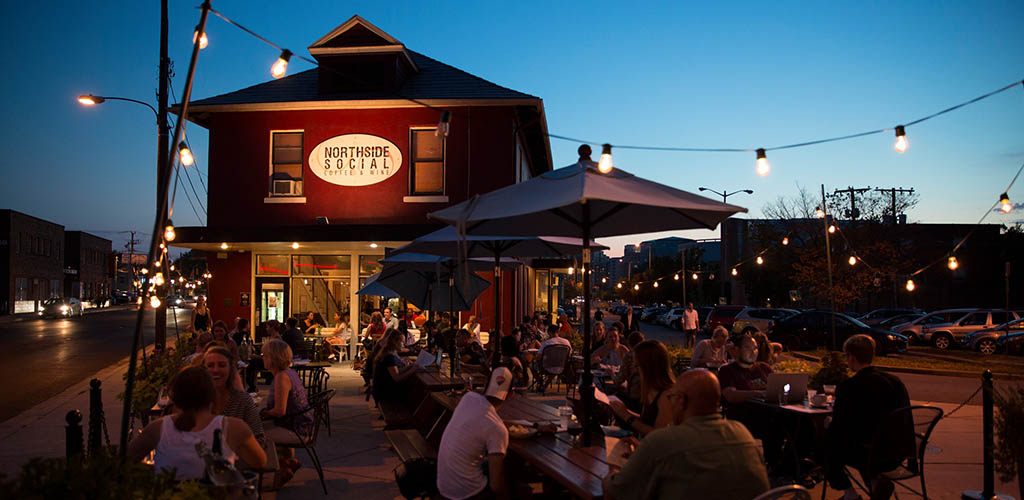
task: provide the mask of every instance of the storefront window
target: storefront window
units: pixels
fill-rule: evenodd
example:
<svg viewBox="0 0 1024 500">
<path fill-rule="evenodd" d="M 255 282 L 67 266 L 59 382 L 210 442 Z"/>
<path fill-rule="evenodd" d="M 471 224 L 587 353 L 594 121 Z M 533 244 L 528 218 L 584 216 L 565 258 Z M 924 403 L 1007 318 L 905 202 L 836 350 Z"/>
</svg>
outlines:
<svg viewBox="0 0 1024 500">
<path fill-rule="evenodd" d="M 350 276 L 351 272 L 350 268 L 351 256 L 347 255 L 296 255 L 292 257 L 292 274 L 300 276 Z"/>
<path fill-rule="evenodd" d="M 381 255 L 361 255 L 359 259 L 359 287 L 364 286 L 368 278 L 382 269 L 382 265 L 379 261 L 385 257 Z M 359 296 L 360 306 L 360 329 L 365 328 L 369 323 L 371 313 L 376 310 L 381 310 L 386 307 L 386 303 L 379 296 Z"/>
<path fill-rule="evenodd" d="M 257 255 L 257 267 L 256 274 L 262 276 L 287 276 L 289 267 L 289 257 L 286 255 Z"/>
<path fill-rule="evenodd" d="M 535 297 L 534 301 L 536 310 L 546 312 L 550 311 L 549 297 L 550 277 L 550 272 L 547 270 L 536 270 L 535 291 Z"/>
<path fill-rule="evenodd" d="M 303 318 L 310 312 L 314 312 L 314 319 L 322 325 L 336 326 L 336 322 L 334 318 L 335 312 L 341 316 L 349 313 L 350 285 L 352 281 L 347 276 L 343 278 L 326 278 L 308 277 L 291 279 L 291 312 Z"/>
</svg>

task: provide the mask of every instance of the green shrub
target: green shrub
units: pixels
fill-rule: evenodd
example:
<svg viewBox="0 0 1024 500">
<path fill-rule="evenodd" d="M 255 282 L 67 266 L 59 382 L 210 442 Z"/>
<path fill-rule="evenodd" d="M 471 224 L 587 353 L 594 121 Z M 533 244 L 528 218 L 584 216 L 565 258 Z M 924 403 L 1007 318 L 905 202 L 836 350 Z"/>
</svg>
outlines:
<svg viewBox="0 0 1024 500">
<path fill-rule="evenodd" d="M 848 377 L 848 367 L 843 353 L 839 352 L 829 352 L 821 357 L 820 363 L 821 367 L 810 377 L 808 387 L 818 390 L 823 390 L 823 385 L 837 385 Z"/>
<path fill-rule="evenodd" d="M 802 373 L 811 374 L 815 372 L 811 365 L 805 361 L 799 360 L 792 360 L 788 361 L 783 361 L 776 363 L 773 367 L 773 372 L 778 373 Z"/>
<path fill-rule="evenodd" d="M 693 353 L 693 349 L 685 348 L 679 345 L 666 345 L 669 355 L 670 366 L 673 372 L 676 376 L 689 369 Z"/>
<path fill-rule="evenodd" d="M 161 390 L 165 388 L 171 379 L 185 364 L 185 359 L 196 351 L 192 343 L 182 342 L 179 349 L 167 349 L 159 353 L 155 353 L 148 357 L 145 362 L 138 360 L 136 367 L 131 407 L 133 415 L 144 419 L 149 410 L 156 404 Z M 118 394 L 118 399 L 124 401 L 124 392 Z M 127 371 L 122 378 L 127 381 Z"/>
</svg>

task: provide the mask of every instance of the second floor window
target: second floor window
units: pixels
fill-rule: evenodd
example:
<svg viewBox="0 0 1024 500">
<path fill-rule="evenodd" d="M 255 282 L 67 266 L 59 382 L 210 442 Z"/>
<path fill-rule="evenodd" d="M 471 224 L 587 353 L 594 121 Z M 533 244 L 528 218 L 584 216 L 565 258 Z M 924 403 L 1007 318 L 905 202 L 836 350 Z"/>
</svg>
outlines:
<svg viewBox="0 0 1024 500">
<path fill-rule="evenodd" d="M 289 132 L 271 132 L 271 155 L 270 196 L 275 197 L 303 196 L 303 131 L 291 131 Z"/>
<path fill-rule="evenodd" d="M 411 144 L 410 173 L 410 187 L 409 191 L 410 196 L 444 195 L 444 175 L 445 157 L 444 137 L 435 134 L 435 128 L 425 128 L 423 129 L 412 129 L 410 135 Z"/>
</svg>

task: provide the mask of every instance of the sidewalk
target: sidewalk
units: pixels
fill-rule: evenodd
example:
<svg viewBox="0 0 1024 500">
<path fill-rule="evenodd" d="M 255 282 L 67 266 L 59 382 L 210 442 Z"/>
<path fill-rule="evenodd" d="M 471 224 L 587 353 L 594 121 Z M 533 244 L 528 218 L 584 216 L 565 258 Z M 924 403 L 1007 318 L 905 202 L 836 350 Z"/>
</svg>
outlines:
<svg viewBox="0 0 1024 500">
<path fill-rule="evenodd" d="M 383 423 L 361 393 L 362 380 L 348 362 L 329 366 L 329 386 L 338 392 L 331 402 L 332 435 L 328 436 L 325 428 L 321 429 L 317 450 L 323 463 L 329 496 L 351 495 L 362 500 L 394 499 L 400 497 L 392 471 L 398 462 L 382 431 Z M 949 418 L 941 420 L 932 435 L 926 458 L 929 497 L 938 500 L 957 500 L 964 489 L 982 489 L 981 406 L 964 406 Z M 0 474 L 15 475 L 20 465 L 32 456 L 64 456 L 64 414 L 71 409 L 80 408 L 88 419 L 88 380 L 84 380 L 63 393 L 0 425 Z M 301 449 L 296 455 L 305 465 L 280 492 L 263 494 L 266 499 L 303 499 L 324 497 L 316 472 L 310 465 L 311 461 Z M 121 374 L 125 371 L 126 363 L 119 363 L 96 374 L 103 383 L 108 428 L 115 443 L 119 432 L 121 406 L 114 396 L 123 389 Z M 1018 492 L 1016 483 L 1001 483 L 996 477 L 997 492 L 1014 495 Z M 933 403 L 948 414 L 956 404 Z M 821 498 L 819 484 L 812 498 Z M 827 498 L 842 496 L 837 492 L 831 491 Z M 932 404 L 926 401 L 913 401 L 914 404 Z M 910 482 L 911 487 L 919 488 L 919 483 Z M 273 481 L 268 475 L 264 481 Z"/>
</svg>

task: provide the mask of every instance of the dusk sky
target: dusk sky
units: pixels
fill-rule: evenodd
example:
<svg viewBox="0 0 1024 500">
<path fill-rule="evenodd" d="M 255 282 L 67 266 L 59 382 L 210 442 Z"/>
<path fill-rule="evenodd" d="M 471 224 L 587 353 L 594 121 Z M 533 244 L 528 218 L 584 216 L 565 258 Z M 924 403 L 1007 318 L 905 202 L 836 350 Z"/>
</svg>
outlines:
<svg viewBox="0 0 1024 500">
<path fill-rule="evenodd" d="M 1024 1 L 875 3 L 667 2 L 661 5 L 629 2 L 279 2 L 215 0 L 212 7 L 297 54 L 308 55 L 306 47 L 356 13 L 416 51 L 503 86 L 543 98 L 550 133 L 624 145 L 746 148 L 769 147 L 895 126 L 1024 79 Z M 136 104 L 111 101 L 88 109 L 78 104 L 75 97 L 87 93 L 134 98 L 156 104 L 159 23 L 158 0 L 78 3 L 8 2 L 2 49 L 9 70 L 3 81 L 6 99 L 0 141 L 4 155 L 0 208 L 10 208 L 114 240 L 114 250 L 122 249 L 129 230 L 137 230 L 147 242 L 154 215 L 156 128 L 152 111 Z M 767 153 L 773 170 L 766 178 L 756 175 L 754 153 L 693 153 L 614 150 L 615 167 L 688 191 L 753 189 L 755 193 L 729 199 L 758 218 L 767 202 L 797 193 L 797 188 L 915 187 L 921 202 L 909 215 L 911 221 L 974 223 L 991 207 L 1024 160 L 1024 88 L 1018 87 L 906 130 L 910 148 L 905 154 L 894 152 L 892 132 L 841 142 Z M 212 15 L 208 23 L 209 47 L 201 52 L 193 98 L 204 98 L 265 82 L 278 52 Z M 183 89 L 199 0 L 170 1 L 170 54 L 175 66 L 173 103 Z M 197 160 L 191 179 L 205 206 L 206 130 L 190 123 L 187 132 Z M 194 214 L 179 186 L 174 218 L 178 226 L 204 225 L 206 218 L 198 205 Z M 555 168 L 575 162 L 578 143 L 551 139 Z M 651 238 L 641 235 L 600 240 L 620 256 L 624 244 Z M 1010 224 L 1024 219 L 1020 212 L 990 215 L 986 222 Z M 1024 201 L 1023 179 L 1008 193 L 1014 202 Z M 310 64 L 293 58 L 288 74 L 310 69 Z M 718 231 L 688 231 L 684 237 L 715 237 Z"/>
</svg>

